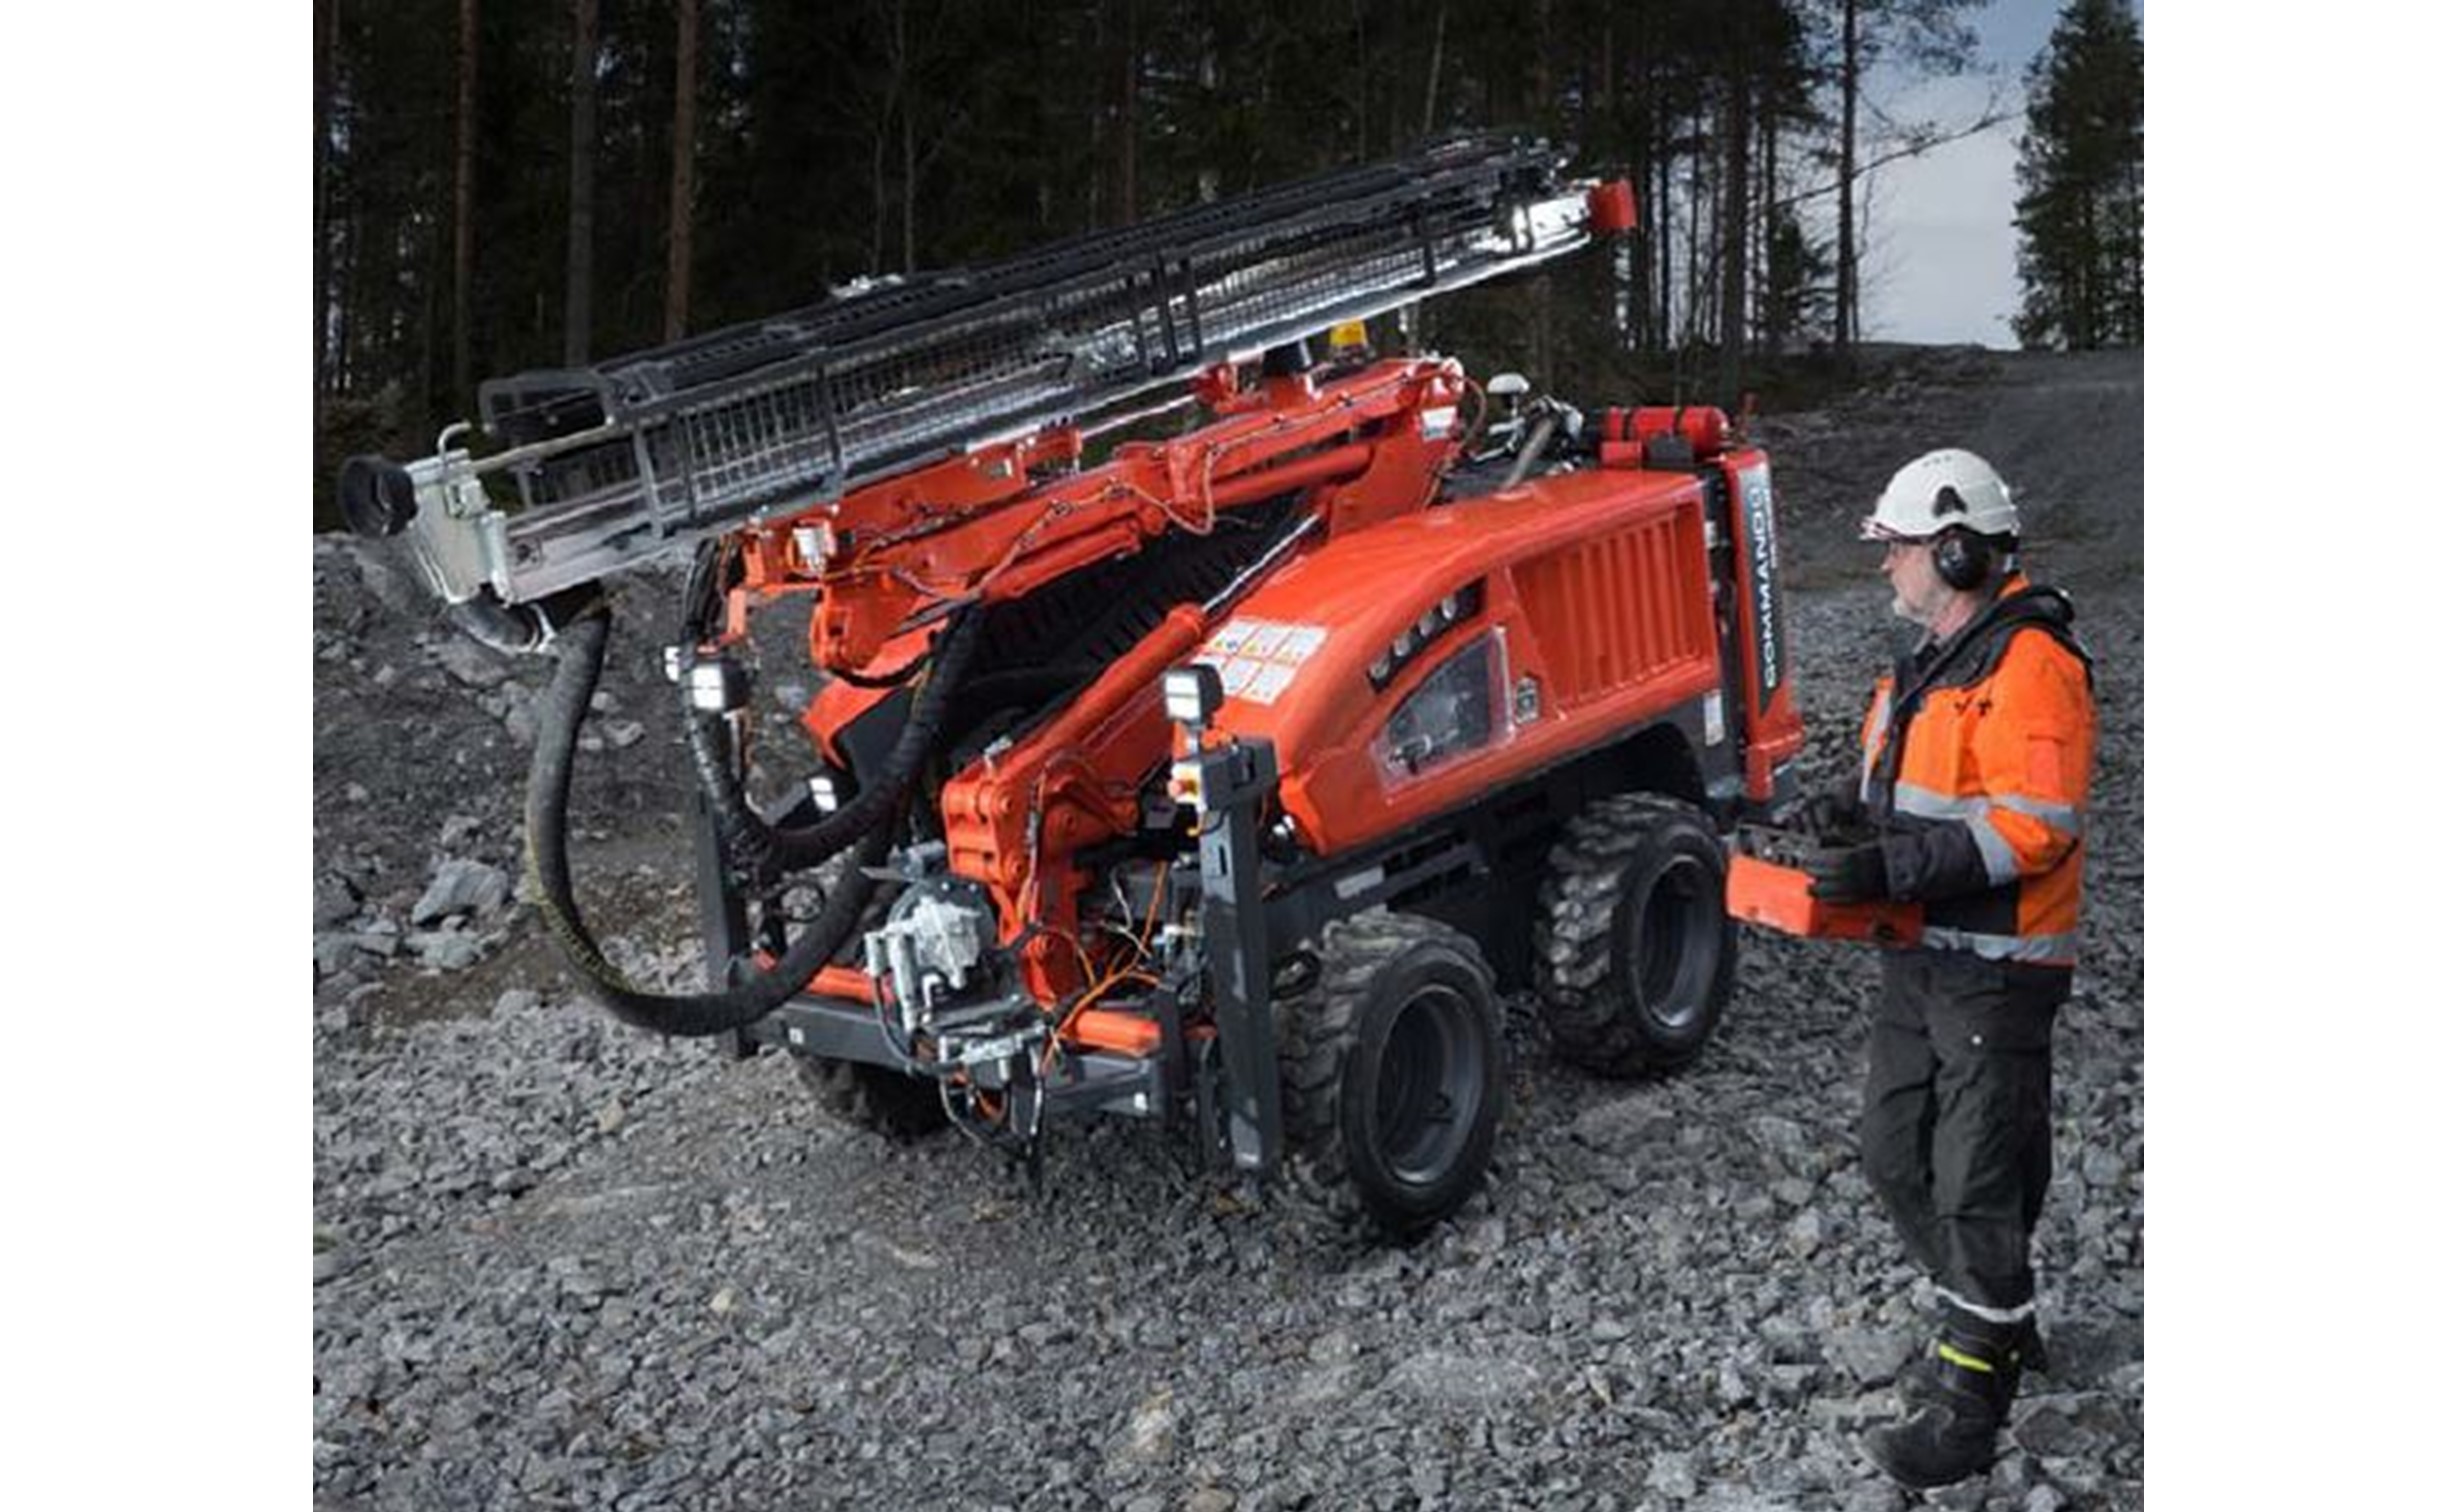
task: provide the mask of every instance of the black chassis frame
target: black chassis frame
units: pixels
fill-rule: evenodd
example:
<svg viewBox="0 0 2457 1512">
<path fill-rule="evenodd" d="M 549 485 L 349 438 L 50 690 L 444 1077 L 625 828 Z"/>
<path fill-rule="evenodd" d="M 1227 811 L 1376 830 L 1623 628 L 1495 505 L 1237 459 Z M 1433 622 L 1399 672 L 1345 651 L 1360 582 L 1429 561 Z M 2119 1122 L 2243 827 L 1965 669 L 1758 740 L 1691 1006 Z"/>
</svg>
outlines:
<svg viewBox="0 0 2457 1512">
<path fill-rule="evenodd" d="M 1196 856 L 1172 868 L 1169 884 L 1180 899 L 1193 888 L 1208 942 L 1204 981 L 1181 975 L 1118 1007 L 1148 1009 L 1162 1028 L 1161 1053 L 1146 1057 L 1095 1050 L 1064 1057 L 1042 1089 L 1044 1111 L 1191 1119 L 1199 1144 L 1215 1164 L 1265 1172 L 1276 1169 L 1282 1147 L 1276 1041 L 1271 1009 L 1273 967 L 1336 920 L 1385 906 L 1450 921 L 1479 942 L 1505 991 L 1524 984 L 1532 945 L 1535 886 L 1559 826 L 1594 798 L 1645 787 L 1697 803 L 1726 831 L 1789 800 L 1792 774 L 1786 765 L 1770 802 L 1750 803 L 1741 793 L 1742 727 L 1730 719 L 1723 740 L 1708 744 L 1699 700 L 1685 700 L 1618 743 L 1576 754 L 1464 807 L 1368 847 L 1326 858 L 1272 847 L 1263 830 L 1264 805 L 1277 786 L 1277 761 L 1268 743 L 1239 741 L 1197 754 L 1204 797 Z M 805 994 L 735 1035 L 736 1053 L 750 1056 L 763 1046 L 909 1071 L 883 1036 L 873 1005 Z M 703 810 L 696 827 L 704 935 L 713 971 L 723 980 L 738 975 L 749 948 L 744 910 L 726 882 L 712 825 Z M 1207 994 L 1216 1033 L 1200 1039 L 1184 1034 L 1190 1009 Z"/>
</svg>

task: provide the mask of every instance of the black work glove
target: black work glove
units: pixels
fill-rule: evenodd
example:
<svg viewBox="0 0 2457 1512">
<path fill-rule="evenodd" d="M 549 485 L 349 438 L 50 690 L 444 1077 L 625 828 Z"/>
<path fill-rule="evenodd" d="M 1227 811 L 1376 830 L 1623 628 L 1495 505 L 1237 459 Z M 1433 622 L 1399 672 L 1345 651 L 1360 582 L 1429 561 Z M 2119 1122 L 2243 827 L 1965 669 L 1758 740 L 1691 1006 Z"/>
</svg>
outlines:
<svg viewBox="0 0 2457 1512">
<path fill-rule="evenodd" d="M 1802 809 L 1803 820 L 1810 834 L 1820 841 L 1829 843 L 1848 837 L 1864 834 L 1868 828 L 1866 809 L 1856 793 L 1845 789 L 1816 793 L 1808 799 Z"/>
<path fill-rule="evenodd" d="M 1811 879 L 1810 896 L 1823 902 L 1852 903 L 1881 899 L 1887 895 L 1888 887 L 1882 847 L 1875 843 L 1815 850 L 1804 859 L 1803 868 Z"/>
</svg>

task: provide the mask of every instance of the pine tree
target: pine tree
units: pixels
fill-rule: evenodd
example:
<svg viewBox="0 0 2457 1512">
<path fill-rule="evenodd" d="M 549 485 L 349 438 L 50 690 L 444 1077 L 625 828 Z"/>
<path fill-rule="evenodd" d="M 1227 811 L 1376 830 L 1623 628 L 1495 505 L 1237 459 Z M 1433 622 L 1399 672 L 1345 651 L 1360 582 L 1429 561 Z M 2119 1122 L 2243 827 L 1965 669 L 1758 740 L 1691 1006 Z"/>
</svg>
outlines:
<svg viewBox="0 0 2457 1512">
<path fill-rule="evenodd" d="M 1812 238 L 1793 205 L 1779 205 L 1771 214 L 1767 237 L 1761 306 L 1757 323 L 1761 338 L 1771 352 L 1782 353 L 1814 332 L 1831 329 L 1835 322 L 1833 277 L 1835 266 L 1832 244 Z"/>
<path fill-rule="evenodd" d="M 567 250 L 563 360 L 567 366 L 583 366 L 591 356 L 597 133 L 598 76 L 600 47 L 598 0 L 574 0 L 571 63 L 571 135 L 570 190 L 567 208 Z"/>
<path fill-rule="evenodd" d="M 479 0 L 461 0 L 456 92 L 453 208 L 452 393 L 468 393 L 472 382 L 471 353 L 472 334 L 471 293 L 475 259 L 474 211 L 477 134 Z"/>
<path fill-rule="evenodd" d="M 1860 211 L 1856 202 L 1861 179 L 1877 165 L 1861 160 L 1861 113 L 1873 64 L 1890 60 L 1919 74 L 1957 74 L 1969 68 L 1976 58 L 1977 38 L 1962 14 L 1976 8 L 1981 0 L 1838 0 L 1825 0 L 1831 16 L 1836 31 L 1834 63 L 1839 105 L 1836 176 L 1835 293 L 1832 321 L 1835 348 L 1848 355 L 1860 337 Z M 1927 131 L 1915 126 L 1910 133 L 1915 139 Z"/>
<path fill-rule="evenodd" d="M 676 7 L 675 105 L 671 138 L 671 170 L 668 209 L 667 267 L 662 338 L 668 342 L 679 340 L 689 328 L 698 116 L 699 0 L 678 0 Z"/>
<path fill-rule="evenodd" d="M 2030 110 L 2018 170 L 2022 193 L 2017 205 L 2023 308 L 2013 323 L 2024 346 L 2077 349 L 2138 345 L 2142 341 L 2143 99 L 2142 46 L 2138 22 L 2123 0 L 2068 0 L 2046 48 L 2030 67 Z"/>
</svg>

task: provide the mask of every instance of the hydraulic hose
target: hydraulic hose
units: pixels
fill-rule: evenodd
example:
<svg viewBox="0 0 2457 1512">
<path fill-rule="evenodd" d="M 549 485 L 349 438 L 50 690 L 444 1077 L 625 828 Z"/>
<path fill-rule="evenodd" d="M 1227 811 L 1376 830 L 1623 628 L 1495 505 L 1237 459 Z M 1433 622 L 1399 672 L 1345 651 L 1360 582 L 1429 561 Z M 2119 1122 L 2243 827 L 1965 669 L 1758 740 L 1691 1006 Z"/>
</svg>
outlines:
<svg viewBox="0 0 2457 1512">
<path fill-rule="evenodd" d="M 465 633 L 491 649 L 508 654 L 525 653 L 541 649 L 549 638 L 545 624 L 534 612 L 525 613 L 495 601 L 490 591 L 482 590 L 479 596 L 447 607 L 447 617 Z"/>
<path fill-rule="evenodd" d="M 446 617 L 458 628 L 492 650 L 513 655 L 546 650 L 563 624 L 593 607 L 599 598 L 595 585 L 582 585 L 556 592 L 534 603 L 506 606 L 490 588 L 482 588 L 468 600 L 446 606 Z"/>
<path fill-rule="evenodd" d="M 688 716 L 688 747 L 726 854 L 739 867 L 757 877 L 815 866 L 882 823 L 898 805 L 936 743 L 977 648 L 984 617 L 977 605 L 958 608 L 937 637 L 923 684 L 878 774 L 850 804 L 813 825 L 788 829 L 772 827 L 751 808 L 742 791 L 720 717 L 692 709 Z"/>
<path fill-rule="evenodd" d="M 803 927 L 772 966 L 731 989 L 693 994 L 659 994 L 632 984 L 605 956 L 579 914 L 571 883 L 566 824 L 574 755 L 590 700 L 603 668 L 612 615 L 601 605 L 565 627 L 557 670 L 542 699 L 526 805 L 527 877 L 550 929 L 593 997 L 625 1023 L 670 1036 L 707 1036 L 746 1027 L 798 994 L 857 925 L 874 885 L 866 870 L 884 862 L 894 835 L 886 812 L 902 795 L 881 785 L 870 811 L 876 817 L 815 920 Z"/>
<path fill-rule="evenodd" d="M 761 882 L 773 878 L 774 846 L 767 827 L 751 811 L 740 790 L 738 770 L 725 737 L 724 716 L 698 709 L 687 676 L 679 688 L 686 741 L 722 854 L 736 871 Z M 699 646 L 717 633 L 725 597 L 725 582 L 737 561 L 721 538 L 707 541 L 697 551 L 681 597 L 676 640 L 681 647 Z"/>
</svg>

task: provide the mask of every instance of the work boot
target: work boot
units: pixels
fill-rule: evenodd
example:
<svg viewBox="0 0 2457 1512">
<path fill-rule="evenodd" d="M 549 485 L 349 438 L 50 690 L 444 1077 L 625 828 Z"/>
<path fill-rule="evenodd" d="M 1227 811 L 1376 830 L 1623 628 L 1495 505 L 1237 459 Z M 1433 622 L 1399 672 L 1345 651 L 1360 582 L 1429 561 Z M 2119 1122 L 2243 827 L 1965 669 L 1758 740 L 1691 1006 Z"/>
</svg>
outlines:
<svg viewBox="0 0 2457 1512">
<path fill-rule="evenodd" d="M 1935 1347 L 1926 1395 L 1910 1406 L 1904 1421 L 1872 1430 L 1861 1441 L 1868 1457 L 1902 1486 L 1924 1490 L 1950 1485 L 1987 1469 L 1995 1457 L 1997 1434 L 2011 1409 L 2022 1368 L 2016 1328 L 1981 1330 L 1955 1326 L 1946 1329 Z"/>
<path fill-rule="evenodd" d="M 1932 1348 L 1915 1355 L 1897 1375 L 1895 1386 L 1906 1413 L 1916 1412 L 1921 1405 L 1942 1400 L 1945 1390 L 1941 1376 L 1954 1368 Z M 2046 1376 L 2053 1373 L 2034 1315 L 2021 1321 L 2014 1346 L 2023 1374 Z"/>
</svg>

